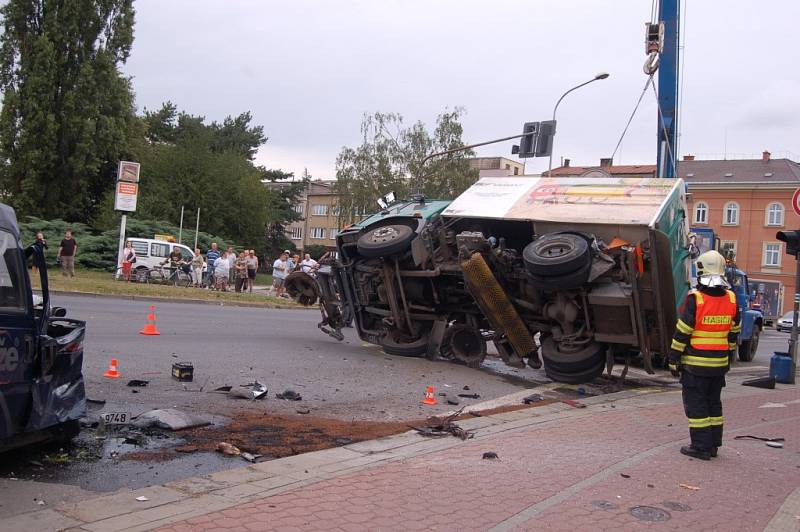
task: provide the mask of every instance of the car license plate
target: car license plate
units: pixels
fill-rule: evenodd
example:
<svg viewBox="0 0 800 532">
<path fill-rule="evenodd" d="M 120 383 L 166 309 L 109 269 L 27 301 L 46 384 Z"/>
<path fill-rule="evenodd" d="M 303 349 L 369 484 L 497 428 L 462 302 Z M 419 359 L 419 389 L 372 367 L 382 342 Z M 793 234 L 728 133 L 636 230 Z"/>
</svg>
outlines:
<svg viewBox="0 0 800 532">
<path fill-rule="evenodd" d="M 131 417 L 130 412 L 107 412 L 105 413 L 101 413 L 101 418 L 106 425 L 113 425 L 126 424 L 130 423 Z"/>
</svg>

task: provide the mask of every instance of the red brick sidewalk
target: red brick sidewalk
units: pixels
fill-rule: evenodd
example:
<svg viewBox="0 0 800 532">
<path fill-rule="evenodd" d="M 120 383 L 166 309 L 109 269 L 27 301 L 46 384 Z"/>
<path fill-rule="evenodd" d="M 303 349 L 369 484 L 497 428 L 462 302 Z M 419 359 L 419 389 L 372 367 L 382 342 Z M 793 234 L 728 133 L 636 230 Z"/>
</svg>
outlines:
<svg viewBox="0 0 800 532">
<path fill-rule="evenodd" d="M 687 429 L 678 394 L 660 394 L 628 406 L 602 405 L 586 408 L 586 417 L 558 419 L 520 430 L 502 432 L 447 449 L 375 466 L 167 526 L 162 531 L 193 532 L 204 530 L 254 531 L 331 530 L 593 530 L 680 529 L 703 530 L 763 530 L 784 501 L 800 484 L 800 393 L 793 388 L 725 398 L 726 431 L 725 444 L 716 460 L 706 463 L 679 455 L 678 448 L 686 441 Z M 738 434 L 786 438 L 785 449 L 772 449 L 757 441 L 732 440 Z M 645 521 L 633 516 L 630 509 L 641 506 L 652 507 L 632 511 L 663 521 Z M 792 402 L 781 408 L 758 408 L 768 402 Z M 485 451 L 497 452 L 500 460 L 482 460 Z"/>
</svg>

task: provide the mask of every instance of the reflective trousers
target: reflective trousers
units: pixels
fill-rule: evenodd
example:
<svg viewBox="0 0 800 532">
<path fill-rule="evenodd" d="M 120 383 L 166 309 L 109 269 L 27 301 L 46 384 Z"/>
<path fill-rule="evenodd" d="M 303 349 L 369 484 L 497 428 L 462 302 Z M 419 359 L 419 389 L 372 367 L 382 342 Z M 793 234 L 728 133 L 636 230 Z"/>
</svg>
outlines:
<svg viewBox="0 0 800 532">
<path fill-rule="evenodd" d="M 694 448 L 708 452 L 713 447 L 720 447 L 722 443 L 723 426 L 724 420 L 722 410 L 721 391 L 725 384 L 725 376 L 702 376 L 694 375 L 684 369 L 681 374 L 682 394 L 684 410 L 688 419 L 691 444 Z"/>
</svg>

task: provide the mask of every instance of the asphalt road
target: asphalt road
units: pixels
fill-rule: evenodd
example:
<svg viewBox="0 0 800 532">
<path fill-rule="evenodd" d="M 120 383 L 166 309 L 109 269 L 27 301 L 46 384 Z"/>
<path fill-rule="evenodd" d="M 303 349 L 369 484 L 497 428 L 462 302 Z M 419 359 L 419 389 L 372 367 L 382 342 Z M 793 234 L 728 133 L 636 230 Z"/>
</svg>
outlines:
<svg viewBox="0 0 800 532">
<path fill-rule="evenodd" d="M 147 409 L 170 407 L 224 416 L 241 409 L 266 409 L 274 413 L 294 413 L 298 407 L 310 409 L 314 414 L 350 419 L 392 420 L 421 418 L 449 409 L 447 405 L 432 407 L 420 405 L 426 385 L 434 386 L 437 392 L 460 392 L 465 385 L 484 400 L 498 397 L 536 384 L 533 370 L 507 370 L 510 376 L 499 375 L 491 370 L 476 370 L 446 362 L 386 355 L 376 347 L 362 343 L 351 328 L 341 343 L 317 330 L 318 310 L 270 309 L 187 303 L 159 303 L 156 310 L 157 324 L 161 336 L 138 335 L 148 313 L 149 302 L 97 297 L 54 296 L 54 304 L 68 308 L 68 316 L 87 321 L 84 368 L 88 397 L 107 401 L 105 410 L 125 410 L 135 415 Z M 229 398 L 224 395 L 196 391 L 203 385 L 205 392 L 225 385 L 238 386 L 255 380 L 267 384 L 270 398 L 255 402 Z M 171 365 L 180 361 L 190 361 L 194 367 L 194 383 L 181 383 L 171 378 Z M 112 357 L 118 359 L 122 378 L 110 379 L 102 377 Z M 287 389 L 295 390 L 303 396 L 301 403 L 277 400 L 275 394 Z M 130 388 L 125 385 L 131 379 L 149 380 L 146 388 Z M 500 371 L 502 364 L 489 364 Z"/>
</svg>

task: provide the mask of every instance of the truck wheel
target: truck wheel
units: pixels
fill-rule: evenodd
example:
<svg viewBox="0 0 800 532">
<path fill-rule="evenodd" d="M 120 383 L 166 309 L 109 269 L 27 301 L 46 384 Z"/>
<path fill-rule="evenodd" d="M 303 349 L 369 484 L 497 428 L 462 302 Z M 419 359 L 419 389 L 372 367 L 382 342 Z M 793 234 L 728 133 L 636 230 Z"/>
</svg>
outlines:
<svg viewBox="0 0 800 532">
<path fill-rule="evenodd" d="M 305 306 L 315 305 L 319 298 L 319 287 L 316 280 L 305 272 L 295 271 L 288 275 L 285 281 L 285 288 L 290 297 L 294 299 L 299 303 Z"/>
<path fill-rule="evenodd" d="M 588 244 L 585 238 L 575 234 L 565 233 L 556 233 L 542 236 L 525 247 L 522 254 L 525 265 L 528 271 L 534 275 L 546 277 L 558 276 L 572 273 L 590 263 L 590 253 Z"/>
<path fill-rule="evenodd" d="M 583 285 L 588 280 L 591 269 L 591 262 L 587 262 L 584 266 L 571 273 L 557 276 L 545 277 L 528 273 L 528 277 L 534 287 L 544 290 L 559 290 L 577 288 Z"/>
<path fill-rule="evenodd" d="M 380 344 L 385 354 L 408 357 L 424 357 L 427 353 L 427 346 L 430 338 L 426 335 L 414 340 L 402 340 L 397 338 L 391 333 L 381 339 Z"/>
<path fill-rule="evenodd" d="M 368 229 L 365 233 L 360 236 L 357 242 L 357 247 L 358 251 L 362 256 L 370 258 L 391 255 L 406 250 L 411 241 L 416 237 L 415 233 L 409 226 L 400 224 L 401 225 L 387 225 L 372 229 Z"/>
<path fill-rule="evenodd" d="M 552 336 L 548 336 L 542 343 L 542 356 L 545 367 L 558 373 L 571 374 L 571 373 L 582 372 L 595 367 L 600 363 L 605 364 L 605 354 L 606 346 L 594 342 L 590 342 L 583 347 L 574 351 L 561 351 Z"/>
<path fill-rule="evenodd" d="M 605 367 L 605 361 L 601 361 L 599 364 L 584 371 L 568 373 L 550 369 L 545 362 L 545 372 L 548 377 L 557 382 L 568 384 L 579 384 L 589 382 L 600 376 L 602 374 Z"/>
<path fill-rule="evenodd" d="M 738 360 L 744 362 L 749 362 L 753 360 L 756 354 L 758 346 L 760 333 L 758 327 L 754 325 L 754 327 L 751 339 L 742 342 L 738 349 Z"/>
</svg>

